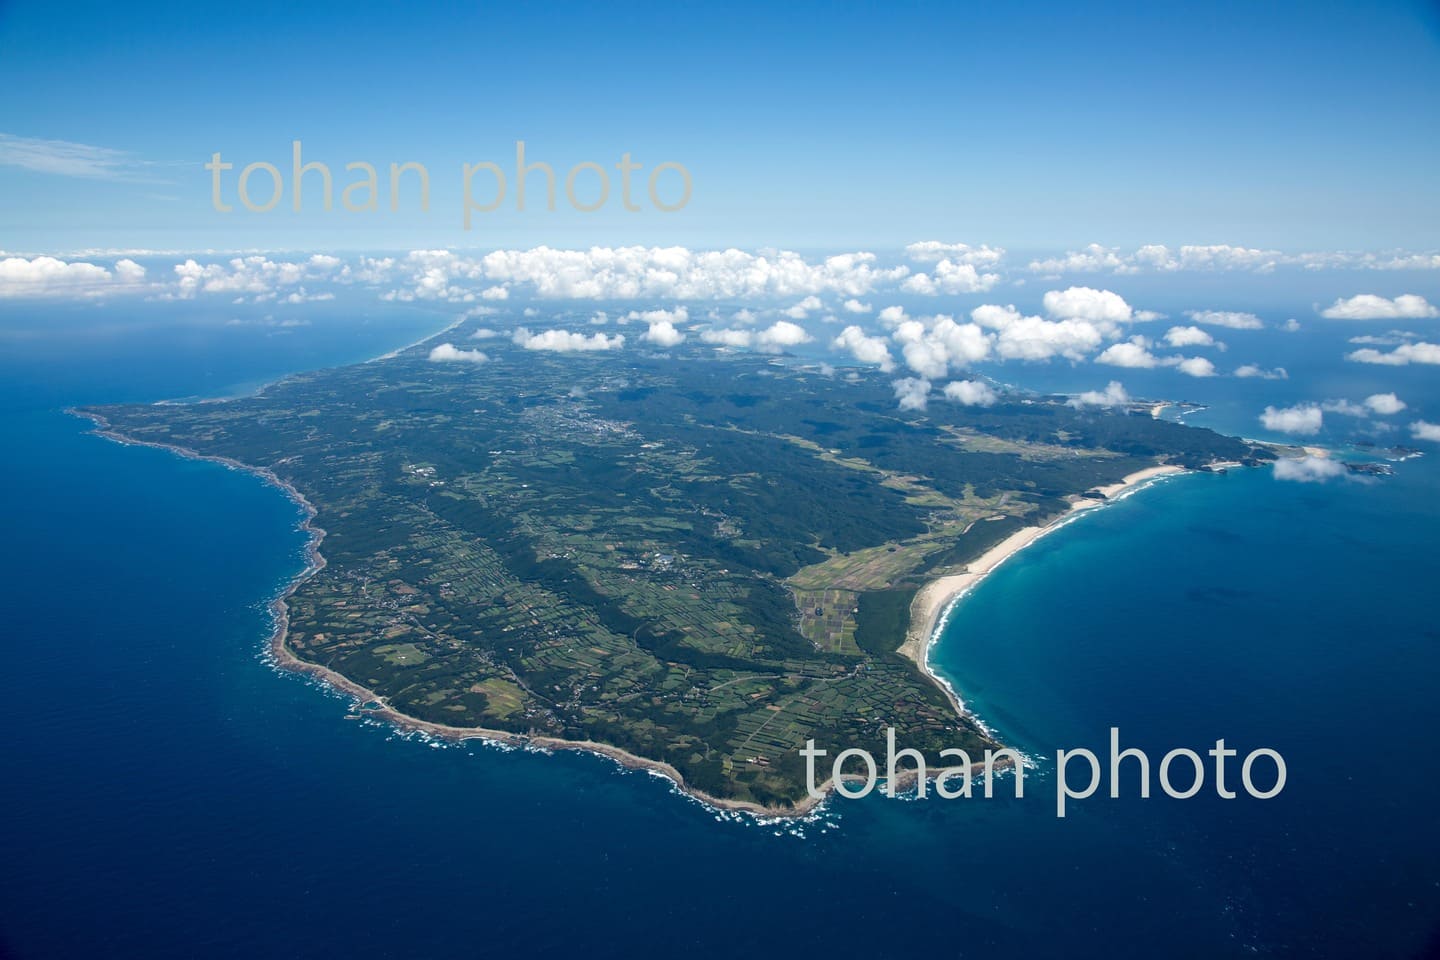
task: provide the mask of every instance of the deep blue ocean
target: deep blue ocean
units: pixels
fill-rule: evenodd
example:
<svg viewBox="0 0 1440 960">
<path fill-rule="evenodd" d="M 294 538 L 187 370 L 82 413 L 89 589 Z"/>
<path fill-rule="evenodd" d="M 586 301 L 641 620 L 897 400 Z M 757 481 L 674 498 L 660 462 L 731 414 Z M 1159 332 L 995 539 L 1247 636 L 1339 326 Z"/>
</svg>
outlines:
<svg viewBox="0 0 1440 960">
<path fill-rule="evenodd" d="M 1002 957 L 1418 957 L 1440 929 L 1440 766 L 1432 736 L 1440 729 L 1439 448 L 1380 482 L 1285 483 L 1264 469 L 1166 480 L 1064 527 L 994 573 L 952 616 L 933 659 L 990 726 L 1037 758 L 1022 799 L 832 801 L 811 823 L 773 826 L 723 818 L 675 794 L 667 782 L 586 756 L 437 745 L 348 719 L 345 700 L 263 661 L 268 599 L 303 566 L 297 508 L 246 473 L 100 440 L 62 409 L 69 404 L 235 394 L 286 372 L 366 359 L 448 323 L 439 314 L 318 312 L 314 324 L 277 333 L 143 307 L 9 313 L 0 352 L 0 439 L 5 546 L 0 558 L 0 764 L 0 957 L 761 957 L 791 955 Z M 1289 366 L 1289 381 L 1194 381 L 1164 372 L 1113 371 L 1135 395 L 1176 396 L 1212 404 L 1193 421 L 1256 437 L 1263 405 L 1396 390 L 1415 414 L 1440 421 L 1435 369 L 1345 365 L 1342 331 L 1253 334 L 1242 360 Z M 1155 759 L 1173 747 L 1279 750 L 1289 768 L 1285 792 L 1270 801 L 1095 796 L 1054 817 L 1054 750 L 1106 747 L 1111 726 Z M 990 371 L 1040 389 L 1093 389 L 1112 374 L 1090 366 Z M 1342 444 L 1374 427 L 1339 420 L 1320 440 Z"/>
</svg>

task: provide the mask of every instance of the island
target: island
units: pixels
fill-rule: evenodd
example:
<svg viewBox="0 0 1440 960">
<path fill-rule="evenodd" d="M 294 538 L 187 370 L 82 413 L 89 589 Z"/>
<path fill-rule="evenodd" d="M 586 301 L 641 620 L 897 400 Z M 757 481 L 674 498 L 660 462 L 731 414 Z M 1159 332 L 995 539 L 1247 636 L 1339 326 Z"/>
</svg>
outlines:
<svg viewBox="0 0 1440 960">
<path fill-rule="evenodd" d="M 503 336 L 485 340 L 485 362 L 436 362 L 426 342 L 367 363 L 288 377 L 244 399 L 81 408 L 103 435 L 249 469 L 279 485 L 306 510 L 310 563 L 274 603 L 276 662 L 320 676 L 354 697 L 355 710 L 442 737 L 475 737 L 588 750 L 662 773 L 691 794 L 719 806 L 785 816 L 811 808 L 800 751 L 808 739 L 825 749 L 862 748 L 883 756 L 886 728 L 930 758 L 954 746 L 976 756 L 998 743 L 926 666 L 925 651 L 943 605 L 1006 555 L 1079 506 L 1096 503 L 1153 472 L 1268 460 L 1274 452 L 1256 444 L 1151 416 L 1152 402 L 1094 409 L 1053 396 L 1003 394 L 990 406 L 964 406 L 935 392 L 925 409 L 898 409 L 891 376 L 685 344 L 658 354 L 639 349 L 565 354 L 534 350 Z M 446 334 L 465 343 L 476 320 Z"/>
</svg>

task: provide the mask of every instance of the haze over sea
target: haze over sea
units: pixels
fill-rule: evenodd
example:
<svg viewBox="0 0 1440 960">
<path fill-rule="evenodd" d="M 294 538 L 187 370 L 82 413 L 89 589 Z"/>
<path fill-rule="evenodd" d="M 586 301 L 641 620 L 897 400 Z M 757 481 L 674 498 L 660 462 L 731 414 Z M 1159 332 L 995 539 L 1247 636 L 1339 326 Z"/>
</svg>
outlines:
<svg viewBox="0 0 1440 960">
<path fill-rule="evenodd" d="M 1431 734 L 1440 727 L 1440 632 L 1433 599 L 1440 539 L 1440 451 L 1402 463 L 1382 482 L 1279 483 L 1268 469 L 1165 480 L 1049 535 L 988 578 L 951 616 L 932 661 L 1001 736 L 1040 757 L 1022 800 L 832 801 L 818 819 L 791 825 L 725 819 L 676 795 L 667 782 L 590 757 L 435 745 L 348 718 L 344 699 L 265 663 L 266 603 L 303 564 L 296 506 L 249 474 L 96 439 L 66 405 L 236 394 L 284 373 L 370 358 L 440 328 L 451 318 L 434 313 L 316 307 L 313 324 L 284 331 L 208 322 L 146 303 L 99 314 L 90 307 L 12 311 L 0 358 L 0 489 L 6 509 L 0 706 L 6 786 L 0 823 L 0 956 L 479 956 L 568 950 L 587 957 L 824 955 L 1417 957 L 1440 923 L 1440 831 L 1432 810 L 1440 775 Z M 1256 437 L 1263 406 L 1395 391 L 1417 416 L 1440 420 L 1435 368 L 1366 366 L 1341 360 L 1355 328 L 1308 319 L 1301 334 L 1224 332 L 1247 347 L 1232 360 L 1288 367 L 1290 380 L 1192 380 L 1168 371 L 1115 371 L 1132 394 L 1209 403 L 1189 421 Z M 1090 798 L 1054 818 L 1053 752 L 1059 747 L 1105 748 L 1111 725 L 1154 758 L 1177 746 L 1279 749 L 1290 770 L 1285 792 L 1271 801 Z M 1100 369 L 1009 365 L 984 371 L 1035 390 L 1096 389 Z M 1343 445 L 1370 422 L 1329 417 L 1319 441 Z"/>
</svg>

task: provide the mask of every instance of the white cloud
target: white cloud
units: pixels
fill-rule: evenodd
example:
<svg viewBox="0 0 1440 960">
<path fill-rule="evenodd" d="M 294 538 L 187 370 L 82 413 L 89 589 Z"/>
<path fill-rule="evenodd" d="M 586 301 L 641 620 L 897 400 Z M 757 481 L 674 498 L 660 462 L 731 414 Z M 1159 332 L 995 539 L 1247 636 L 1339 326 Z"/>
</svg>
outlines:
<svg viewBox="0 0 1440 960">
<path fill-rule="evenodd" d="M 1094 406 L 1105 407 L 1112 407 L 1124 405 L 1130 402 L 1130 397 L 1119 381 L 1110 381 L 1104 391 L 1086 391 L 1067 401 L 1068 405 L 1078 408 Z"/>
<path fill-rule="evenodd" d="M 900 409 L 925 411 L 931 387 L 931 381 L 921 378 L 903 378 L 893 382 L 892 386 Z"/>
<path fill-rule="evenodd" d="M 1088 287 L 1071 287 L 1062 291 L 1048 291 L 1043 298 L 1043 306 L 1051 317 L 1063 319 L 1081 319 L 1096 322 L 1108 322 L 1113 323 L 1128 322 L 1134 318 L 1134 312 L 1128 303 L 1116 293 L 1108 290 L 1099 290 Z"/>
<path fill-rule="evenodd" d="M 311 283 L 348 282 L 353 273 L 335 269 L 336 258 L 317 255 L 304 260 L 278 261 L 261 254 L 233 258 L 224 263 L 201 264 L 191 257 L 173 267 L 176 283 L 159 295 L 163 299 L 192 299 L 201 294 L 223 294 L 263 302 L 281 297 L 281 291 Z M 381 299 L 401 300 L 416 299 L 413 294 L 394 291 L 392 295 Z"/>
<path fill-rule="evenodd" d="M 1368 417 L 1371 411 L 1365 405 L 1357 404 L 1345 399 L 1327 401 L 1320 405 L 1323 412 L 1355 417 Z"/>
<path fill-rule="evenodd" d="M 643 311 L 632 310 L 617 319 L 619 323 L 624 324 L 633 321 L 643 322 L 650 325 L 661 324 L 668 324 L 673 326 L 686 324 L 689 319 L 689 313 L 687 307 L 679 306 L 674 309 L 655 309 Z"/>
<path fill-rule="evenodd" d="M 1323 414 L 1321 408 L 1314 404 L 1303 404 L 1286 408 L 1266 407 L 1259 420 L 1267 430 L 1292 434 L 1309 435 L 1319 432 L 1323 424 Z"/>
<path fill-rule="evenodd" d="M 1274 477 L 1278 480 L 1305 482 L 1321 482 L 1345 474 L 1348 470 L 1341 464 L 1327 457 L 1308 456 L 1298 459 L 1287 458 L 1276 460 L 1273 467 Z"/>
<path fill-rule="evenodd" d="M 1278 367 L 1268 371 L 1255 364 L 1248 364 L 1235 369 L 1234 376 L 1241 378 L 1258 378 L 1270 380 L 1281 380 L 1288 379 L 1288 373 L 1284 367 Z"/>
<path fill-rule="evenodd" d="M 754 335 L 752 331 L 736 329 L 711 329 L 701 332 L 700 339 L 704 342 L 734 348 L 745 348 L 751 346 Z"/>
<path fill-rule="evenodd" d="M 286 304 L 299 304 L 313 302 L 331 301 L 335 299 L 335 293 L 328 291 L 317 293 L 309 293 L 304 286 L 278 300 Z M 258 302 L 270 299 L 275 299 L 276 294 L 258 296 L 254 299 Z"/>
<path fill-rule="evenodd" d="M 1291 333 L 1298 332 L 1302 329 L 1300 322 L 1294 318 L 1290 318 L 1285 321 L 1281 328 L 1283 331 Z"/>
<path fill-rule="evenodd" d="M 1208 245 L 1185 245 L 1180 247 L 1178 257 L 1168 269 L 1189 270 L 1244 270 L 1269 273 L 1283 257 L 1276 252 L 1226 244 Z M 1165 263 L 1160 247 L 1153 252 L 1153 259 L 1157 264 Z"/>
<path fill-rule="evenodd" d="M 145 274 L 144 268 L 129 259 L 118 260 L 113 272 L 99 265 L 81 261 L 70 262 L 47 256 L 38 256 L 33 258 L 8 257 L 0 261 L 0 298 L 18 298 L 63 296 L 88 298 L 112 293 L 135 292 L 140 290 Z"/>
<path fill-rule="evenodd" d="M 1129 341 L 1113 344 L 1095 358 L 1096 363 L 1129 368 L 1155 368 L 1164 362 L 1148 351 L 1144 338 L 1137 337 Z"/>
<path fill-rule="evenodd" d="M 1195 326 L 1177 326 L 1169 329 L 1165 335 L 1165 340 L 1168 345 L 1175 348 L 1198 346 L 1215 346 L 1216 342 L 1210 333 Z"/>
<path fill-rule="evenodd" d="M 1211 377 L 1216 375 L 1216 368 L 1212 361 L 1207 358 L 1198 356 L 1179 360 L 1175 365 L 1180 372 L 1192 377 L 1203 378 Z"/>
<path fill-rule="evenodd" d="M 1034 316 L 1022 316 L 1013 305 L 1003 307 L 986 304 L 972 310 L 971 317 L 980 326 L 996 330 L 995 351 L 1001 358 L 1043 361 L 1059 356 L 1078 361 L 1100 346 L 1106 336 L 1098 326 L 1088 320 L 1076 319 L 1050 321 Z"/>
<path fill-rule="evenodd" d="M 1421 440 L 1440 442 L 1440 424 L 1430 423 L 1422 419 L 1411 424 L 1411 432 L 1414 437 Z"/>
<path fill-rule="evenodd" d="M 484 340 L 493 338 L 500 336 L 500 332 L 496 330 L 488 328 L 477 328 L 471 335 L 472 339 Z"/>
<path fill-rule="evenodd" d="M 1028 265 L 1029 271 L 1048 275 L 1081 272 L 1100 272 L 1104 271 L 1125 272 L 1133 272 L 1133 268 L 1129 260 L 1114 249 L 1103 247 L 1097 244 L 1090 244 L 1081 251 L 1071 251 L 1062 256 L 1035 260 Z"/>
<path fill-rule="evenodd" d="M 1440 254 L 1401 251 L 1375 252 L 1334 251 L 1287 254 L 1280 251 L 1251 248 L 1231 244 L 1185 245 L 1173 249 L 1162 244 L 1148 244 L 1129 252 L 1113 247 L 1091 244 L 1079 250 L 1031 261 L 1027 270 L 1039 274 L 1096 273 L 1134 274 L 1145 272 L 1208 271 L 1235 271 L 1270 273 L 1282 265 L 1310 270 L 1325 269 L 1409 270 L 1440 269 Z"/>
<path fill-rule="evenodd" d="M 899 306 L 890 306 L 882 309 L 878 315 L 878 319 L 885 327 L 893 327 L 903 322 L 907 317 L 903 308 Z"/>
<path fill-rule="evenodd" d="M 801 301 L 783 311 L 785 315 L 793 319 L 802 320 L 808 317 L 811 312 L 823 309 L 823 304 L 817 296 L 807 296 Z"/>
<path fill-rule="evenodd" d="M 1383 416 L 1394 415 L 1406 409 L 1408 405 L 1398 398 L 1396 394 L 1392 392 L 1383 394 L 1374 394 L 1367 397 L 1364 401 L 1365 406 L 1375 414 Z"/>
<path fill-rule="evenodd" d="M 998 397 L 994 390 L 987 384 L 981 381 L 968 381 L 955 381 L 946 385 L 943 391 L 946 398 L 963 405 L 988 407 L 997 402 Z"/>
<path fill-rule="evenodd" d="M 845 312 L 853 314 L 867 314 L 871 312 L 872 308 L 871 304 L 865 303 L 853 298 L 843 301 L 842 308 Z"/>
<path fill-rule="evenodd" d="M 1363 348 L 1345 355 L 1347 360 L 1370 364 L 1401 366 L 1412 363 L 1433 365 L 1440 364 L 1440 345 L 1426 342 L 1403 343 L 1387 352 L 1369 348 Z"/>
<path fill-rule="evenodd" d="M 964 367 L 986 358 L 991 352 L 991 337 L 976 323 L 958 323 L 950 316 L 938 315 L 922 319 L 905 319 L 895 327 L 892 337 L 901 347 L 901 353 L 907 366 L 914 372 L 927 379 L 934 379 L 945 376 L 952 367 Z"/>
<path fill-rule="evenodd" d="M 481 363 L 485 362 L 489 359 L 486 354 L 478 350 L 464 350 L 457 348 L 454 344 L 446 342 L 437 346 L 429 352 L 428 360 L 438 362 L 458 362 Z"/>
<path fill-rule="evenodd" d="M 1348 338 L 1348 342 L 1352 344 L 1378 346 L 1395 346 L 1418 338 L 1418 334 L 1401 330 L 1393 330 L 1384 335 L 1359 335 Z"/>
<path fill-rule="evenodd" d="M 900 287 L 907 292 L 927 296 L 943 294 L 952 295 L 988 291 L 1001 280 L 997 273 L 981 273 L 973 263 L 955 261 L 947 258 L 935 263 L 930 273 L 917 273 L 905 279 Z"/>
<path fill-rule="evenodd" d="M 895 365 L 886 342 L 882 337 L 865 335 L 861 327 L 852 325 L 845 328 L 832 342 L 832 348 L 838 350 L 846 350 L 857 360 L 864 363 L 877 364 L 882 372 L 888 373 L 894 370 Z"/>
<path fill-rule="evenodd" d="M 1202 310 L 1185 311 L 1185 315 L 1195 322 L 1202 324 L 1240 330 L 1256 330 L 1264 328 L 1264 324 L 1258 317 L 1251 313 L 1232 311 Z"/>
<path fill-rule="evenodd" d="M 1005 249 L 986 245 L 976 247 L 963 243 L 948 243 L 937 241 L 922 241 L 909 244 L 905 249 L 908 256 L 914 261 L 930 263 L 946 260 L 958 263 L 980 266 L 996 266 L 1003 258 Z"/>
<path fill-rule="evenodd" d="M 625 339 L 624 335 L 618 334 L 610 336 L 598 332 L 588 337 L 582 334 L 553 328 L 536 334 L 523 327 L 517 329 L 513 336 L 514 342 L 528 350 L 566 352 L 589 351 L 603 351 L 619 349 L 624 345 Z"/>
<path fill-rule="evenodd" d="M 881 268 L 875 266 L 875 254 L 864 252 L 841 254 L 812 263 L 796 252 L 782 251 L 760 255 L 734 249 L 719 251 L 692 251 L 683 247 L 656 248 L 634 247 L 564 250 L 541 247 L 528 250 L 498 250 L 472 261 L 456 260 L 455 269 L 474 269 L 491 282 L 529 285 L 538 297 L 577 299 L 624 299 L 657 298 L 682 300 L 787 298 L 828 293 L 854 298 L 909 275 L 909 267 Z"/>
<path fill-rule="evenodd" d="M 658 320 L 650 323 L 647 332 L 642 335 L 642 339 L 665 348 L 676 346 L 686 339 L 686 335 L 678 330 L 670 320 Z"/>
<path fill-rule="evenodd" d="M 509 289 L 502 285 L 488 287 L 481 291 L 480 297 L 485 300 L 505 300 L 509 298 Z"/>
<path fill-rule="evenodd" d="M 139 284 L 146 277 L 146 269 L 142 266 L 130 259 L 121 259 L 115 263 L 114 269 L 116 280 L 123 284 L 130 285 Z"/>
<path fill-rule="evenodd" d="M 785 348 L 809 342 L 813 339 L 802 327 L 789 321 L 782 320 L 756 334 L 754 341 L 757 348 L 769 352 L 779 352 Z"/>
<path fill-rule="evenodd" d="M 1392 300 L 1372 294 L 1364 294 L 1345 299 L 1337 299 L 1335 303 L 1321 312 L 1322 318 L 1356 320 L 1433 318 L 1440 315 L 1440 311 L 1421 296 L 1411 294 L 1398 296 Z"/>
<path fill-rule="evenodd" d="M 136 180 L 140 169 L 154 164 L 139 159 L 132 154 L 121 150 L 66 141 L 23 137 L 0 133 L 0 165 L 16 167 L 36 172 L 87 179 L 118 180 Z"/>
</svg>

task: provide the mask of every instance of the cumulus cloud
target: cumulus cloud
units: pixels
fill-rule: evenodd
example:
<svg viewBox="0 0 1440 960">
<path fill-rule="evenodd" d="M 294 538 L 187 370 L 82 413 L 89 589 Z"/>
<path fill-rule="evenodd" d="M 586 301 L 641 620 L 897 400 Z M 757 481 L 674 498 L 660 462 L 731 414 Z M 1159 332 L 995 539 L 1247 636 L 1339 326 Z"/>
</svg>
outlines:
<svg viewBox="0 0 1440 960">
<path fill-rule="evenodd" d="M 1043 298 L 1043 307 L 1051 317 L 1062 319 L 1080 319 L 1096 322 L 1122 323 L 1136 318 L 1130 305 L 1120 295 L 1108 290 L 1099 290 L 1088 287 L 1071 287 L 1062 291 L 1048 291 Z"/>
<path fill-rule="evenodd" d="M 974 263 L 956 261 L 946 258 L 935 263 L 929 273 L 917 273 L 903 280 L 901 288 L 907 292 L 927 296 L 945 294 L 950 295 L 988 291 L 1001 280 L 997 273 L 981 273 Z"/>
<path fill-rule="evenodd" d="M 943 260 L 980 266 L 996 266 L 1003 258 L 1005 249 L 986 245 L 974 246 L 963 243 L 949 243 L 931 240 L 912 243 L 905 248 L 907 256 L 917 262 L 933 263 Z"/>
<path fill-rule="evenodd" d="M 703 342 L 733 348 L 748 348 L 752 344 L 754 336 L 753 331 L 738 329 L 710 329 L 701 332 L 700 338 Z"/>
<path fill-rule="evenodd" d="M 486 362 L 489 358 L 486 354 L 478 350 L 465 350 L 457 348 L 454 344 L 446 342 L 434 347 L 428 355 L 428 360 L 436 362 L 457 362 L 480 363 Z"/>
<path fill-rule="evenodd" d="M 1370 413 L 1369 408 L 1361 404 L 1357 404 L 1345 399 L 1327 401 L 1321 404 L 1321 408 L 1324 412 L 1356 417 L 1368 417 Z"/>
<path fill-rule="evenodd" d="M 1072 360 L 1082 360 L 1105 340 L 1105 334 L 1099 325 L 1083 319 L 1046 320 L 1040 317 L 1022 315 L 1013 305 L 1003 306 L 986 304 L 972 310 L 971 317 L 979 326 L 997 331 L 994 337 L 995 351 L 1001 358 L 1042 361 L 1059 356 Z"/>
<path fill-rule="evenodd" d="M 1258 330 L 1264 327 L 1263 322 L 1255 315 L 1251 313 L 1234 311 L 1202 310 L 1185 311 L 1185 315 L 1195 322 L 1202 324 L 1240 330 Z"/>
<path fill-rule="evenodd" d="M 686 335 L 678 330 L 670 320 L 658 320 L 650 323 L 647 332 L 642 335 L 642 339 L 665 348 L 676 346 L 686 339 Z"/>
<path fill-rule="evenodd" d="M 1335 303 L 1321 312 L 1322 318 L 1355 320 L 1432 318 L 1440 316 L 1440 311 L 1423 297 L 1411 294 L 1398 296 L 1392 299 L 1370 294 L 1364 294 L 1345 299 L 1337 299 Z"/>
<path fill-rule="evenodd" d="M 1068 405 L 1076 408 L 1093 407 L 1112 407 L 1124 405 L 1130 403 L 1130 396 L 1119 381 L 1110 381 L 1104 391 L 1086 391 L 1067 401 Z"/>
<path fill-rule="evenodd" d="M 55 297 L 63 296 L 89 298 L 114 293 L 138 291 L 145 276 L 145 269 L 130 259 L 122 259 L 115 263 L 113 272 L 102 266 L 82 261 L 67 261 L 47 256 L 38 256 L 33 258 L 9 257 L 0 260 L 0 298 Z"/>
<path fill-rule="evenodd" d="M 893 305 L 883 308 L 878 315 L 878 319 L 882 325 L 892 328 L 896 326 L 908 318 L 903 308 L 897 305 Z"/>
<path fill-rule="evenodd" d="M 903 378 L 892 382 L 892 386 L 900 409 L 924 411 L 927 406 L 931 385 L 929 380 L 922 378 Z"/>
<path fill-rule="evenodd" d="M 1397 366 L 1404 366 L 1412 363 L 1433 365 L 1440 364 L 1440 345 L 1426 342 L 1402 343 L 1391 351 L 1382 351 L 1371 348 L 1362 348 L 1346 355 L 1346 360 L 1370 364 Z"/>
<path fill-rule="evenodd" d="M 842 305 L 843 312 L 854 314 L 867 314 L 872 311 L 872 307 L 869 303 L 864 303 L 854 298 L 851 298 L 844 301 Z"/>
<path fill-rule="evenodd" d="M 1255 364 L 1247 364 L 1235 369 L 1234 376 L 1241 378 L 1257 378 L 1271 380 L 1281 380 L 1288 379 L 1288 371 L 1282 367 L 1277 367 L 1272 370 L 1267 370 Z"/>
<path fill-rule="evenodd" d="M 1410 427 L 1412 435 L 1417 439 L 1429 441 L 1440 442 L 1440 424 L 1429 423 L 1423 420 L 1413 422 Z"/>
<path fill-rule="evenodd" d="M 602 333 L 595 333 L 588 337 L 582 334 L 558 329 L 552 329 L 533 334 L 529 329 L 522 327 L 516 330 L 513 337 L 515 343 L 529 350 L 563 352 L 604 351 L 620 349 L 625 343 L 625 336 L 620 334 L 609 336 Z"/>
<path fill-rule="evenodd" d="M 1394 346 L 1411 340 L 1418 339 L 1418 335 L 1407 331 L 1393 330 L 1383 335 L 1359 335 L 1348 338 L 1349 343 L 1359 345 L 1382 346 Z"/>
<path fill-rule="evenodd" d="M 1314 456 L 1307 456 L 1299 459 L 1279 459 L 1274 462 L 1273 471 L 1275 479 L 1300 482 L 1323 482 L 1329 479 L 1343 475 L 1347 472 L 1344 465 L 1326 457 Z"/>
<path fill-rule="evenodd" d="M 1068 252 L 1062 256 L 1033 260 L 1028 267 L 1030 271 L 1049 275 L 1082 272 L 1099 272 L 1110 271 L 1122 273 L 1133 272 L 1133 266 L 1128 258 L 1119 253 L 1118 249 L 1104 247 L 1098 244 L 1090 244 L 1082 250 Z"/>
<path fill-rule="evenodd" d="M 968 406 L 977 406 L 988 407 L 997 402 L 998 397 L 994 390 L 987 384 L 981 381 L 966 380 L 952 382 L 946 385 L 943 391 L 945 397 L 950 400 Z"/>
<path fill-rule="evenodd" d="M 1287 408 L 1266 407 L 1259 420 L 1267 430 L 1291 434 L 1312 435 L 1319 432 L 1323 424 L 1323 415 L 1321 407 L 1315 404 L 1302 404 Z"/>
<path fill-rule="evenodd" d="M 756 334 L 754 340 L 756 347 L 769 352 L 779 352 L 786 348 L 809 342 L 813 339 L 804 328 L 793 322 L 782 320 Z"/>
<path fill-rule="evenodd" d="M 823 303 L 818 297 L 808 296 L 785 310 L 784 314 L 793 319 L 802 320 L 808 317 L 811 312 L 823 309 Z"/>
<path fill-rule="evenodd" d="M 1294 318 L 1290 318 L 1285 321 L 1281 328 L 1283 332 L 1293 333 L 1298 332 L 1302 329 L 1300 322 Z"/>
<path fill-rule="evenodd" d="M 1355 403 L 1346 399 L 1330 400 L 1322 404 L 1323 411 L 1356 417 L 1367 417 L 1373 414 L 1384 416 L 1394 415 L 1406 409 L 1408 405 L 1393 393 L 1373 394 L 1360 403 Z"/>
<path fill-rule="evenodd" d="M 1149 369 L 1159 366 L 1164 362 L 1149 351 L 1144 338 L 1137 337 L 1127 341 L 1113 344 L 1095 358 L 1097 363 L 1121 367 Z"/>
<path fill-rule="evenodd" d="M 1165 335 L 1165 340 L 1168 345 L 1175 348 L 1179 348 L 1195 346 L 1215 346 L 1217 342 L 1210 333 L 1195 326 L 1177 326 L 1169 329 Z"/>
<path fill-rule="evenodd" d="M 1387 416 L 1396 414 L 1406 409 L 1408 405 L 1393 392 L 1381 394 L 1374 394 L 1369 396 L 1364 400 L 1364 404 L 1369 410 L 1378 415 Z"/>
<path fill-rule="evenodd" d="M 1068 252 L 1063 256 L 1034 260 L 1028 267 L 1033 273 L 1056 274 L 1083 272 L 1110 272 L 1121 274 L 1149 272 L 1200 271 L 1227 271 L 1236 270 L 1268 273 L 1287 258 L 1279 252 L 1226 244 L 1200 245 L 1184 245 L 1175 250 L 1161 244 L 1144 245 L 1131 252 L 1123 252 L 1118 248 L 1091 244 L 1081 250 Z"/>
<path fill-rule="evenodd" d="M 935 379 L 945 375 L 953 368 L 962 368 L 987 357 L 991 350 L 991 337 L 976 323 L 958 323 L 950 316 L 938 315 L 922 319 L 905 319 L 895 326 L 891 338 L 900 346 L 902 357 L 912 371 L 924 378 Z"/>
<path fill-rule="evenodd" d="M 758 255 L 735 249 L 719 251 L 693 251 L 683 247 L 651 248 L 637 247 L 614 248 L 596 247 L 586 250 L 557 250 L 545 246 L 527 250 L 498 250 L 472 262 L 457 257 L 453 267 L 474 270 L 491 282 L 528 285 L 538 297 L 576 299 L 623 299 L 658 298 L 684 300 L 785 298 L 831 293 L 845 297 L 857 297 L 909 275 L 909 267 L 878 268 L 875 255 L 864 251 L 832 256 L 814 263 L 789 250 Z"/>
<path fill-rule="evenodd" d="M 1216 375 L 1216 368 L 1212 361 L 1207 358 L 1199 356 L 1181 359 L 1175 364 L 1177 370 L 1186 375 L 1199 378 L 1211 377 Z"/>
<path fill-rule="evenodd" d="M 861 327 L 852 325 L 845 328 L 832 342 L 832 349 L 848 351 L 859 362 L 879 365 L 880 371 L 888 373 L 894 371 L 895 365 L 884 338 L 866 335 Z"/>
<path fill-rule="evenodd" d="M 500 332 L 490 328 L 478 328 L 471 333 L 471 338 L 480 340 L 491 339 L 500 336 Z"/>
<path fill-rule="evenodd" d="M 175 284 L 160 294 L 162 299 L 192 299 L 201 294 L 221 294 L 263 302 L 284 297 L 283 291 L 310 283 L 346 282 L 351 275 L 336 257 L 316 255 L 300 260 L 271 260 L 268 256 L 258 254 L 233 258 L 224 263 L 201 264 L 192 257 L 174 266 Z"/>
<path fill-rule="evenodd" d="M 1309 270 L 1326 269 L 1408 270 L 1440 269 L 1440 254 L 1399 251 L 1377 252 L 1329 251 L 1287 254 L 1280 251 L 1245 247 L 1231 244 L 1183 245 L 1174 249 L 1162 244 L 1148 244 L 1129 251 L 1093 243 L 1081 249 L 1031 261 L 1027 267 L 1031 272 L 1052 275 L 1071 273 L 1100 273 L 1135 274 L 1144 272 L 1209 271 L 1239 271 L 1265 274 L 1284 266 Z"/>
</svg>

